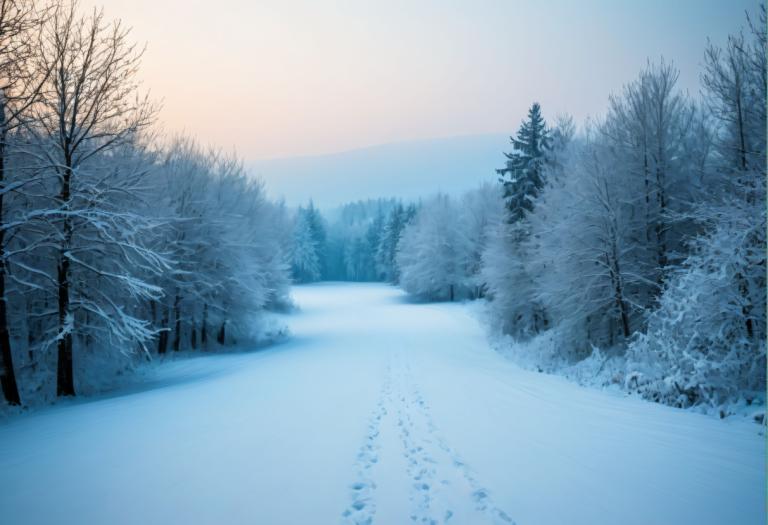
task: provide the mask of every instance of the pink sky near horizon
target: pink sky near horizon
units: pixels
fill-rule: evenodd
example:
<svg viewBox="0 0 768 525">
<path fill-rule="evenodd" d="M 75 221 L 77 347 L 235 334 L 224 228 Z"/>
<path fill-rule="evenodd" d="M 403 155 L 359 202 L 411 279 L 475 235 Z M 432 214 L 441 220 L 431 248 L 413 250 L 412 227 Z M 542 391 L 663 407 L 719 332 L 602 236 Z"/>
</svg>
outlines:
<svg viewBox="0 0 768 525">
<path fill-rule="evenodd" d="M 634 78 L 649 57 L 673 60 L 681 70 L 681 86 L 695 93 L 707 35 L 719 42 L 742 25 L 745 9 L 755 9 L 755 1 L 680 0 L 676 2 L 588 0 L 582 1 L 402 1 L 220 0 L 215 3 L 192 0 L 84 0 L 83 7 L 103 5 L 108 18 L 119 18 L 133 28 L 132 38 L 148 45 L 140 75 L 145 88 L 164 103 L 160 119 L 166 131 L 186 131 L 205 143 L 235 150 L 247 160 L 328 153 L 395 141 L 487 133 L 513 133 L 531 102 L 539 100 L 548 119 L 567 111 L 580 122 L 605 110 L 609 94 Z"/>
</svg>

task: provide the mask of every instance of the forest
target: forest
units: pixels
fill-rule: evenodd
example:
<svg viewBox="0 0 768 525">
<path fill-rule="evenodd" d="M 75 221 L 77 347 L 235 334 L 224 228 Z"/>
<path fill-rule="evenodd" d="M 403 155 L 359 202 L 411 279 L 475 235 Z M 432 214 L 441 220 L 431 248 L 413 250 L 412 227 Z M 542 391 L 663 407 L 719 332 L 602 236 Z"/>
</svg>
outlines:
<svg viewBox="0 0 768 525">
<path fill-rule="evenodd" d="M 289 291 L 290 218 L 285 206 L 267 199 L 261 184 L 248 176 L 238 158 L 197 144 L 193 137 L 163 137 L 154 131 L 158 106 L 141 91 L 136 75 L 143 51 L 131 42 L 128 28 L 95 10 L 83 15 L 76 3 L 53 4 L 3 1 L 0 10 L 0 74 L 2 81 L 0 124 L 0 338 L 3 396 L 9 405 L 47 403 L 58 397 L 98 391 L 139 360 L 181 350 L 227 345 L 234 338 L 254 338 L 254 317 L 267 308 L 281 308 Z"/>
<path fill-rule="evenodd" d="M 623 90 L 608 97 L 605 112 L 578 128 L 568 115 L 546 116 L 546 109 L 534 102 L 487 183 L 463 195 L 438 194 L 413 202 L 381 197 L 322 211 L 311 202 L 294 209 L 270 198 L 237 156 L 201 145 L 191 136 L 161 134 L 157 121 L 158 105 L 143 91 L 137 78 L 143 50 L 132 42 L 128 28 L 97 10 L 82 14 L 76 3 L 3 2 L 0 14 L 0 345 L 3 398 L 8 405 L 48 404 L 57 398 L 97 392 L 140 362 L 175 352 L 211 350 L 266 337 L 257 320 L 268 312 L 291 309 L 290 284 L 322 281 L 387 281 L 423 301 L 481 300 L 489 329 L 501 350 L 539 370 L 565 374 L 586 382 L 615 385 L 653 400 L 680 407 L 715 407 L 764 401 L 766 358 L 766 8 L 721 46 L 711 44 L 702 51 L 704 70 L 698 95 L 681 91 L 674 63 L 653 59 Z"/>
</svg>

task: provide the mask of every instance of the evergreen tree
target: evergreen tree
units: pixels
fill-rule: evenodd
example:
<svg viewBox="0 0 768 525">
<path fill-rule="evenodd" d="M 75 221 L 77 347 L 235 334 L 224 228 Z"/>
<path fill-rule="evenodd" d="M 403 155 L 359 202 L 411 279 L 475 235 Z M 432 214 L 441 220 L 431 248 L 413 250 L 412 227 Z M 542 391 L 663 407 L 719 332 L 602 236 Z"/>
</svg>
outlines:
<svg viewBox="0 0 768 525">
<path fill-rule="evenodd" d="M 318 224 L 316 212 L 310 202 L 310 208 L 305 209 L 300 207 L 297 214 L 294 232 L 294 242 L 292 262 L 293 277 L 298 282 L 310 282 L 319 280 L 321 276 L 321 267 L 317 237 L 318 232 L 312 228 L 316 228 Z"/>
<path fill-rule="evenodd" d="M 403 229 L 405 225 L 405 210 L 401 204 L 398 204 L 390 213 L 380 239 L 376 254 L 376 261 L 377 271 L 386 282 L 397 283 L 398 279 L 398 273 L 396 261 L 397 247 Z"/>
<path fill-rule="evenodd" d="M 510 137 L 513 148 L 513 153 L 504 153 L 507 158 L 505 167 L 497 170 L 505 190 L 504 194 L 510 214 L 509 222 L 517 222 L 524 218 L 525 214 L 533 210 L 533 202 L 544 186 L 544 178 L 543 173 L 546 154 L 550 147 L 550 133 L 541 114 L 541 106 L 537 103 L 533 103 L 528 113 L 528 117 L 521 125 L 516 137 Z"/>
<path fill-rule="evenodd" d="M 365 280 L 377 281 L 381 279 L 381 273 L 377 270 L 376 257 L 383 235 L 384 227 L 384 216 L 380 208 L 376 216 L 367 229 L 365 237 L 365 259 L 366 265 Z"/>
<path fill-rule="evenodd" d="M 327 237 L 326 228 L 322 216 L 311 200 L 310 201 L 308 207 L 300 212 L 304 214 L 304 220 L 306 221 L 310 236 L 314 244 L 319 267 L 318 268 L 319 274 L 318 279 L 327 275 Z"/>
</svg>

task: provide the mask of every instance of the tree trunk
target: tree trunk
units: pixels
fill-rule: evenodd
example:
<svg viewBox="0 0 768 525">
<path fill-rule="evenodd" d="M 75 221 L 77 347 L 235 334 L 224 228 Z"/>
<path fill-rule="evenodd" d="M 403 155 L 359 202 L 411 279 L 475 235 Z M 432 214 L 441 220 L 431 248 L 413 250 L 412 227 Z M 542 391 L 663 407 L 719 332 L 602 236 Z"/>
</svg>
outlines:
<svg viewBox="0 0 768 525">
<path fill-rule="evenodd" d="M 739 290 L 744 300 L 744 304 L 742 307 L 742 313 L 744 317 L 747 335 L 750 340 L 754 338 L 754 329 L 752 317 L 752 305 L 750 297 L 748 283 L 740 271 L 735 277 L 739 284 Z"/>
<path fill-rule="evenodd" d="M 3 374 L 0 380 L 4 396 L 7 402 L 12 405 L 20 405 L 20 398 L 14 369 L 12 359 L 10 335 L 7 320 L 7 307 L 5 291 L 5 268 L 2 251 L 0 254 L 0 352 L 2 359 L 2 370 Z M 3 241 L 0 238 L 0 247 Z"/>
<path fill-rule="evenodd" d="M 744 128 L 744 122 L 741 91 L 741 86 L 739 81 L 736 89 L 737 93 L 736 103 L 737 117 L 737 123 L 739 138 L 739 159 L 742 171 L 747 171 L 746 144 Z"/>
<path fill-rule="evenodd" d="M 627 338 L 630 336 L 630 332 L 629 319 L 626 304 L 623 298 L 623 284 L 621 278 L 617 249 L 614 243 L 612 247 L 613 252 L 610 263 L 611 270 L 615 296 L 614 297 L 617 308 L 619 312 L 622 330 L 624 337 Z"/>
<path fill-rule="evenodd" d="M 170 308 L 166 306 L 163 310 L 163 316 L 161 322 L 161 331 L 159 335 L 158 342 L 158 354 L 165 354 L 167 350 L 168 342 L 169 309 Z"/>
<path fill-rule="evenodd" d="M 220 328 L 217 338 L 218 343 L 222 345 L 224 345 L 226 338 L 226 333 L 225 329 L 226 325 L 226 321 L 223 321 Z"/>
<path fill-rule="evenodd" d="M 203 317 L 201 329 L 201 343 L 204 349 L 207 347 L 207 331 L 208 311 L 208 307 L 206 302 L 203 311 Z"/>
<path fill-rule="evenodd" d="M 57 271 L 58 305 L 58 333 L 57 396 L 75 396 L 73 373 L 72 330 L 74 321 L 70 307 L 70 284 L 69 280 L 70 262 L 67 254 L 72 238 L 72 226 L 70 217 L 65 215 L 63 219 L 63 243 L 59 255 L 59 262 Z M 67 156 L 61 191 L 59 198 L 61 204 L 65 209 L 69 209 L 71 175 L 72 177 L 71 159 Z"/>
<path fill-rule="evenodd" d="M 174 305 L 175 317 L 175 324 L 173 349 L 176 353 L 180 350 L 181 336 L 181 324 L 180 301 L 180 297 L 177 292 L 177 294 L 175 297 Z"/>
<path fill-rule="evenodd" d="M 193 349 L 197 349 L 197 329 L 195 320 L 193 319 L 191 326 L 190 336 L 190 340 L 191 348 Z"/>
<path fill-rule="evenodd" d="M 57 374 L 57 396 L 75 396 L 73 373 L 72 336 L 70 322 L 70 310 L 69 283 L 68 279 L 70 262 L 67 256 L 62 251 L 58 270 L 58 315 L 59 328 Z"/>
<path fill-rule="evenodd" d="M 652 226 L 651 228 L 650 209 L 650 196 L 651 192 L 650 185 L 650 178 L 647 145 L 645 138 L 644 137 L 643 150 L 643 166 L 644 178 L 645 200 L 645 225 L 646 241 L 650 246 L 651 240 L 651 234 Z"/>
<path fill-rule="evenodd" d="M 20 398 L 12 358 L 11 342 L 8 322 L 6 288 L 6 274 L 7 268 L 5 258 L 5 229 L 3 228 L 4 194 L 0 191 L 0 356 L 2 360 L 2 375 L 0 381 L 5 399 L 10 405 L 20 405 Z M 4 189 L 5 175 L 5 132 L 0 143 L 0 190 Z"/>
<path fill-rule="evenodd" d="M 156 326 L 157 320 L 156 316 L 157 306 L 157 301 L 151 299 L 150 304 L 150 310 L 151 322 L 153 327 Z"/>
<path fill-rule="evenodd" d="M 85 333 L 84 340 L 84 345 L 86 349 L 90 349 L 93 342 L 93 337 L 90 330 Z M 90 312 L 86 310 L 85 315 L 85 326 L 90 326 Z"/>
<path fill-rule="evenodd" d="M 660 293 L 664 282 L 665 272 L 668 262 L 667 256 L 666 233 L 666 226 L 664 218 L 666 211 L 665 181 L 665 174 L 661 167 L 657 166 L 656 172 L 657 192 L 657 197 L 659 208 L 655 229 L 657 245 L 657 256 L 659 293 Z"/>
</svg>

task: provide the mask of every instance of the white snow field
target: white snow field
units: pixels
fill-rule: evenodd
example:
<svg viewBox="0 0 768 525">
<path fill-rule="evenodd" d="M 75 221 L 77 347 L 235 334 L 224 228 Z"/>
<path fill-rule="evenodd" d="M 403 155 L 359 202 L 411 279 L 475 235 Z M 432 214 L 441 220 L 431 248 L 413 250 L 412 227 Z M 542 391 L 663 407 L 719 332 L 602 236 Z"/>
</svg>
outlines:
<svg viewBox="0 0 768 525">
<path fill-rule="evenodd" d="M 524 371 L 490 349 L 480 325 L 461 304 L 413 304 L 397 289 L 383 285 L 323 284 L 295 288 L 295 297 L 303 311 L 289 317 L 293 336 L 289 342 L 258 352 L 182 359 L 158 367 L 157 382 L 147 390 L 63 405 L 12 419 L 0 426 L 0 521 L 4 525 L 29 524 L 404 524 L 413 523 L 553 525 L 638 524 L 716 524 L 741 525 L 765 523 L 765 439 L 758 425 L 741 420 L 726 421 L 577 386 L 555 377 Z"/>
</svg>

